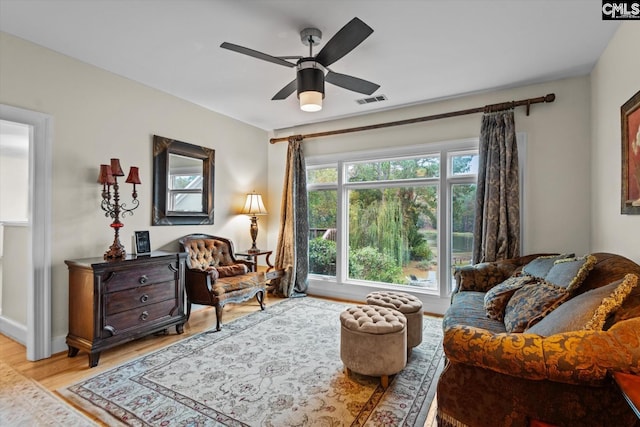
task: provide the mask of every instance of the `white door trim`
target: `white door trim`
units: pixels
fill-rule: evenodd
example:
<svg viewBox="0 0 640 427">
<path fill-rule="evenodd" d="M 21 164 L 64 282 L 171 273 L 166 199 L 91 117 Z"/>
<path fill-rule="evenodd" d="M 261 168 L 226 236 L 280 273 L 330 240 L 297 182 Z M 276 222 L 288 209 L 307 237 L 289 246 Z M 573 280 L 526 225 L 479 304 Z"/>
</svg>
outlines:
<svg viewBox="0 0 640 427">
<path fill-rule="evenodd" d="M 32 272 L 27 289 L 27 336 L 26 343 L 28 360 L 39 360 L 51 356 L 51 202 L 53 123 L 53 117 L 47 114 L 0 104 L 0 119 L 31 125 L 29 164 L 30 184 L 29 194 L 31 234 L 30 248 Z"/>
</svg>

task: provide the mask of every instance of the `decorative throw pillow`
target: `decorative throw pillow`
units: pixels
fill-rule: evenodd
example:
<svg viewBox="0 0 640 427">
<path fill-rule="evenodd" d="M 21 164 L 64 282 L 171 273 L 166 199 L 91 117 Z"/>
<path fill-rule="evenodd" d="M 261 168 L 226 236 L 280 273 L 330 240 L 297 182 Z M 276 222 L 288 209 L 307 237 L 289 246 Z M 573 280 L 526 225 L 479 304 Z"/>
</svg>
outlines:
<svg viewBox="0 0 640 427">
<path fill-rule="evenodd" d="M 221 266 L 216 267 L 220 277 L 228 277 L 245 274 L 249 271 L 245 264 L 231 264 L 233 265 Z"/>
<path fill-rule="evenodd" d="M 568 258 L 573 258 L 576 254 L 559 254 L 561 255 L 541 256 L 533 260 L 527 264 L 522 268 L 522 274 L 535 277 L 541 278 L 545 278 L 547 274 L 551 269 L 554 265 L 555 261 Z"/>
<path fill-rule="evenodd" d="M 607 317 L 618 309 L 623 304 L 624 300 L 638 283 L 638 277 L 633 274 L 627 274 L 624 278 L 622 282 L 611 294 L 604 298 L 596 310 L 592 317 L 585 326 L 585 330 L 593 330 L 598 331 L 602 330 Z"/>
<path fill-rule="evenodd" d="M 530 276 L 517 276 L 515 277 L 511 277 L 487 291 L 484 297 L 484 307 L 489 318 L 500 321 L 503 321 L 505 308 L 509 300 L 515 292 L 526 284 L 536 280 L 536 279 Z"/>
<path fill-rule="evenodd" d="M 504 316 L 504 322 L 507 332 L 521 332 L 537 323 L 561 304 L 565 301 L 570 298 L 570 293 L 566 289 L 541 280 L 541 281 L 528 284 L 515 292 L 507 304 Z"/>
<path fill-rule="evenodd" d="M 577 258 L 571 258 L 554 261 L 554 264 L 545 277 L 546 281 L 564 288 L 569 292 L 573 292 L 583 283 L 591 269 L 595 266 L 597 259 L 591 255 L 587 255 Z"/>
<path fill-rule="evenodd" d="M 633 275 L 626 275 L 624 279 L 613 282 L 608 285 L 591 290 L 575 297 L 563 304 L 539 322 L 525 331 L 528 333 L 549 336 L 562 333 L 583 330 L 587 324 L 593 318 L 596 311 L 603 301 L 606 298 L 615 292 L 617 288 L 627 281 L 637 280 L 637 276 Z M 628 281 L 624 288 L 630 286 Z"/>
</svg>

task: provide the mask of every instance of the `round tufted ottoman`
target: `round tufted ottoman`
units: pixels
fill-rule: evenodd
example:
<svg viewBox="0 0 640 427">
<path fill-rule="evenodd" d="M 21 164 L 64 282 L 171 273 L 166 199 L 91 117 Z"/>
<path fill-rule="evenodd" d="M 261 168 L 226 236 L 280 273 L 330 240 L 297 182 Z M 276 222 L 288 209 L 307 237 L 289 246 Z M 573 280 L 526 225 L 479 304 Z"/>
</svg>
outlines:
<svg viewBox="0 0 640 427">
<path fill-rule="evenodd" d="M 406 366 L 407 357 L 406 348 L 406 317 L 399 311 L 383 307 L 367 305 L 360 305 L 346 309 L 340 314 L 341 328 L 341 343 L 340 354 L 348 375 L 350 371 L 369 376 L 381 376 L 381 385 L 385 390 L 388 385 L 388 376 L 398 373 Z"/>
<path fill-rule="evenodd" d="M 369 305 L 385 307 L 397 310 L 404 314 L 407 320 L 407 348 L 410 353 L 412 348 L 418 345 L 422 342 L 423 321 L 422 302 L 416 297 L 406 293 L 390 291 L 378 291 L 368 294 L 366 300 Z"/>
</svg>

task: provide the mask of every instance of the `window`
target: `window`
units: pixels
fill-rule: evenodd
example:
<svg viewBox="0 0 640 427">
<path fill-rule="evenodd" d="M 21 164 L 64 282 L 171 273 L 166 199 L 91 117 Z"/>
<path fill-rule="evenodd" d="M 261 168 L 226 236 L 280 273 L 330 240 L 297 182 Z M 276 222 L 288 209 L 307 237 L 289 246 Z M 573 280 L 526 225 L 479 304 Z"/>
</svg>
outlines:
<svg viewBox="0 0 640 427">
<path fill-rule="evenodd" d="M 478 164 L 477 139 L 444 144 L 431 144 L 418 147 L 343 155 L 338 159 L 327 158 L 307 158 L 307 177 L 309 208 L 310 243 L 309 247 L 310 273 L 338 283 L 374 285 L 383 288 L 404 289 L 433 294 L 448 293 L 451 288 L 450 267 L 469 263 L 471 259 L 476 178 Z"/>
<path fill-rule="evenodd" d="M 309 273 L 330 276 L 336 276 L 337 201 L 337 167 L 332 167 L 320 167 L 309 169 L 307 173 L 309 217 L 310 236 L 309 249 Z"/>
</svg>

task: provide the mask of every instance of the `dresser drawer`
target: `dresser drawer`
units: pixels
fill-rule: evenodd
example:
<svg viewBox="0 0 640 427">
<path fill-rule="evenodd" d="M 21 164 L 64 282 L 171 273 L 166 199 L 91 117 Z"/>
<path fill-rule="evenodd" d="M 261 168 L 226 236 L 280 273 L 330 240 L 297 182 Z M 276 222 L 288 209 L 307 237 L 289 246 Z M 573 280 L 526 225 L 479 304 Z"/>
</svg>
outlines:
<svg viewBox="0 0 640 427">
<path fill-rule="evenodd" d="M 176 272 L 174 266 L 175 262 L 168 261 L 165 263 L 161 263 L 150 265 L 139 266 L 132 268 L 121 270 L 115 270 L 104 273 L 102 277 L 104 292 L 108 293 L 130 288 L 139 287 L 140 285 L 151 284 L 176 280 Z"/>
<path fill-rule="evenodd" d="M 124 311 L 153 304 L 170 299 L 175 300 L 176 296 L 176 285 L 175 281 L 170 281 L 150 285 L 142 286 L 121 291 L 105 294 L 105 313 L 107 316 Z"/>
<path fill-rule="evenodd" d="M 113 335 L 117 335 L 132 328 L 143 328 L 159 320 L 169 318 L 176 313 L 177 308 L 175 300 L 168 300 L 111 315 L 105 316 L 104 328 L 102 334 L 104 339 Z"/>
</svg>

